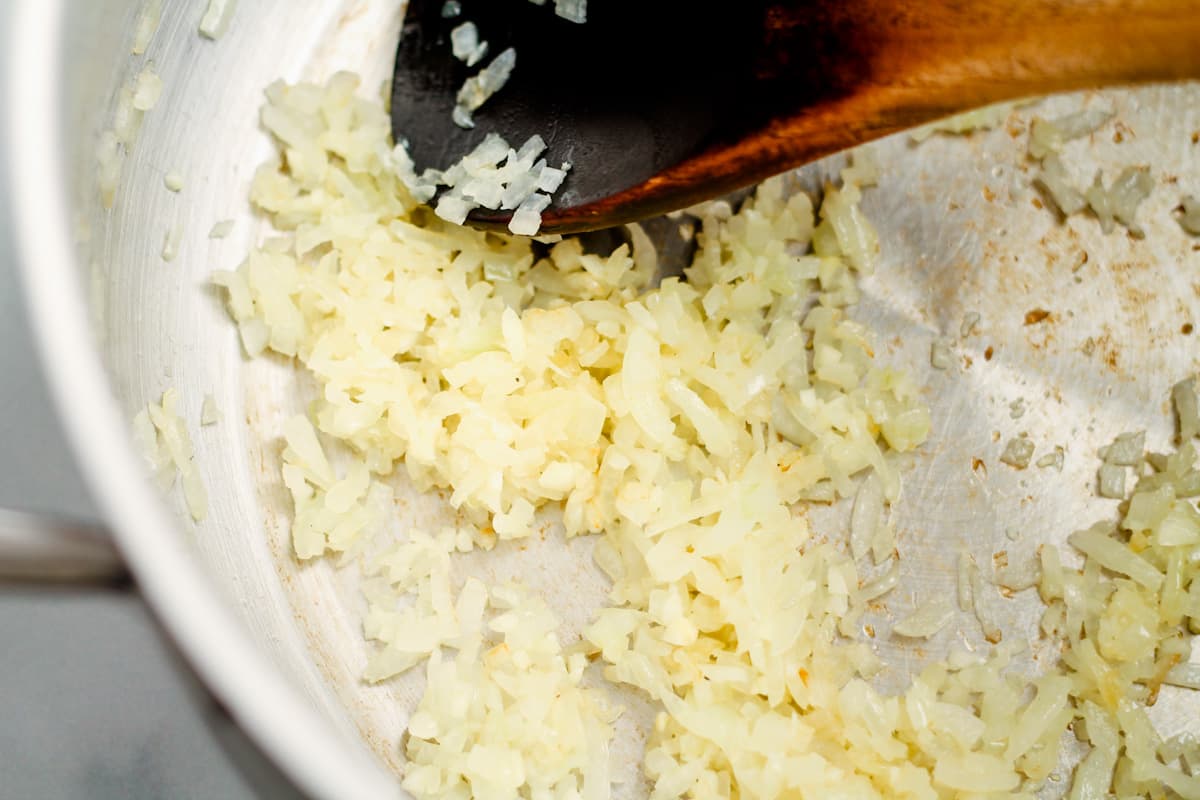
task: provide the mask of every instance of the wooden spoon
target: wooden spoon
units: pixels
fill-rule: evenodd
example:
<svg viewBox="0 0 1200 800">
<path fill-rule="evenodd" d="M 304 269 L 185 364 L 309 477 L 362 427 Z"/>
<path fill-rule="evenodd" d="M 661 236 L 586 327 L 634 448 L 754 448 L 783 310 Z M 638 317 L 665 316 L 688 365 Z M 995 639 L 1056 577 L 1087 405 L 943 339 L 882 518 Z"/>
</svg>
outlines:
<svg viewBox="0 0 1200 800">
<path fill-rule="evenodd" d="M 557 17 L 551 6 L 516 0 L 461 0 L 461 15 L 447 19 L 443 0 L 411 0 L 398 50 L 391 100 L 392 125 L 397 139 L 406 139 L 418 167 L 448 167 L 494 130 L 517 146 L 535 132 L 546 140 L 550 165 L 569 160 L 573 170 L 543 217 L 543 233 L 566 233 L 604 228 L 664 213 L 727 193 L 806 162 L 885 135 L 992 102 L 1057 91 L 1200 76 L 1200 0 L 712 0 L 592 0 L 582 26 Z M 517 66 L 508 84 L 475 113 L 476 128 L 464 131 L 450 119 L 457 91 L 467 77 L 509 45 L 517 49 Z M 491 46 L 488 57 L 471 70 L 451 55 L 449 31 L 469 19 Z M 479 210 L 470 215 L 472 225 L 500 229 L 512 213 Z"/>
</svg>

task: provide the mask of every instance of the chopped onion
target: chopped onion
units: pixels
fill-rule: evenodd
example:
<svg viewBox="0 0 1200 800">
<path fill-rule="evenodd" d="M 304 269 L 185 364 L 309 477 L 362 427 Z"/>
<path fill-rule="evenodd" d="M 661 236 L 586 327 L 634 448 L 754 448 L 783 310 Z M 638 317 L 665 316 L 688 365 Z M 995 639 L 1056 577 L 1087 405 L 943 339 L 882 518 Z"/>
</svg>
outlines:
<svg viewBox="0 0 1200 800">
<path fill-rule="evenodd" d="M 1162 585 L 1163 575 L 1151 564 L 1119 542 L 1109 536 L 1105 524 L 1102 523 L 1089 529 L 1075 532 L 1068 537 L 1070 544 L 1089 558 L 1093 559 L 1106 569 L 1125 575 L 1149 589 L 1156 590 Z"/>
<path fill-rule="evenodd" d="M 161 96 L 163 85 L 161 78 L 154 72 L 150 65 L 139 72 L 135 79 L 132 100 L 132 108 L 142 112 L 150 111 L 158 102 Z"/>
<path fill-rule="evenodd" d="M 199 32 L 208 39 L 215 40 L 224 35 L 230 23 L 236 4 L 236 0 L 210 0 L 199 24 Z"/>
<path fill-rule="evenodd" d="M 1126 468 L 1117 465 L 1105 463 L 1098 469 L 1098 492 L 1101 497 L 1116 499 L 1123 499 L 1125 495 Z"/>
<path fill-rule="evenodd" d="M 162 249 L 161 256 L 164 261 L 170 262 L 176 257 L 182 236 L 182 225 L 177 223 L 171 227 L 165 235 Z"/>
<path fill-rule="evenodd" d="M 1200 690 L 1200 664 L 1189 663 L 1177 665 L 1168 671 L 1164 682 L 1172 685 L 1195 690 Z"/>
<path fill-rule="evenodd" d="M 983 633 L 985 639 L 993 644 L 999 643 L 1002 639 L 1003 634 L 986 599 L 987 594 L 983 577 L 976 564 L 968 563 L 967 569 L 972 598 L 971 605 Z"/>
<path fill-rule="evenodd" d="M 178 396 L 174 389 L 167 389 L 158 404 L 151 403 L 134 418 L 135 437 L 158 475 L 160 486 L 169 487 L 178 473 L 186 506 L 191 517 L 196 522 L 202 522 L 207 512 L 207 494 L 194 460 L 194 452 L 190 436 L 182 419 L 177 412 Z"/>
<path fill-rule="evenodd" d="M 949 344 L 941 339 L 937 339 L 931 344 L 930 362 L 933 367 L 940 370 L 944 370 L 950 368 L 953 364 L 953 354 Z"/>
<path fill-rule="evenodd" d="M 561 17 L 575 23 L 580 24 L 586 22 L 587 12 L 587 0 L 555 0 L 555 11 Z"/>
<path fill-rule="evenodd" d="M 862 586 L 855 595 L 857 601 L 861 603 L 867 603 L 880 597 L 892 591 L 898 585 L 900 576 L 899 561 L 893 559 L 888 569 L 880 576 Z"/>
<path fill-rule="evenodd" d="M 1083 137 L 1097 130 L 1109 121 L 1114 115 L 1114 111 L 1102 109 L 1086 109 L 1049 121 L 1039 118 L 1034 120 L 1031 126 L 1030 145 L 1029 152 L 1034 159 L 1042 159 L 1053 153 L 1057 153 L 1067 141 Z"/>
<path fill-rule="evenodd" d="M 889 557 L 896 555 L 896 540 L 894 528 L 890 520 L 886 520 L 877 527 L 871 543 L 872 558 L 875 565 L 882 565 Z"/>
<path fill-rule="evenodd" d="M 217 274 L 248 351 L 262 346 L 298 358 L 326 389 L 308 418 L 286 425 L 283 478 L 293 500 L 292 548 L 302 560 L 359 548 L 376 521 L 374 475 L 400 466 L 426 486 L 443 486 L 471 524 L 447 534 L 415 531 L 391 553 L 368 597 L 367 635 L 380 643 L 365 675 L 378 681 L 428 661 L 426 695 L 409 728 L 405 788 L 421 797 L 445 796 L 444 775 L 473 791 L 512 796 L 520 779 L 560 796 L 607 797 L 607 717 L 559 677 L 557 663 L 586 664 L 582 648 L 569 656 L 559 647 L 553 614 L 540 629 L 521 620 L 534 606 L 500 589 L 455 593 L 449 582 L 451 553 L 534 533 L 537 508 L 558 502 L 568 534 L 605 532 L 595 557 L 613 580 L 614 607 L 601 610 L 581 646 L 604 657 L 610 678 L 638 686 L 664 710 L 660 731 L 647 745 L 646 772 L 658 786 L 684 785 L 683 772 L 702 768 L 748 797 L 770 794 L 761 743 L 787 741 L 797 759 L 812 752 L 804 736 L 779 736 L 778 723 L 792 725 L 789 696 L 875 674 L 883 665 L 866 647 L 836 644 L 833 637 L 899 581 L 897 560 L 861 589 L 854 563 L 833 546 L 807 542 L 807 523 L 793 506 L 804 497 L 838 498 L 854 491 L 853 476 L 873 469 L 884 497 L 898 495 L 898 479 L 887 450 L 918 445 L 930 427 L 916 388 L 904 375 L 873 366 L 869 345 L 841 310 L 851 298 L 849 272 L 869 268 L 875 249 L 852 181 L 822 213 L 832 248 L 798 271 L 794 252 L 813 236 L 813 208 L 806 196 L 787 197 L 782 179 L 769 181 L 736 212 L 710 214 L 700 235 L 735 246 L 699 248 L 685 281 L 653 282 L 657 256 L 635 227 L 632 246 L 594 255 L 570 238 L 535 253 L 529 241 L 452 226 L 412 212 L 432 183 L 452 187 L 436 202 L 514 201 L 510 195 L 542 193 L 563 179 L 539 159 L 545 144 L 535 138 L 514 152 L 495 136 L 444 174 L 418 176 L 402 147 L 389 149 L 387 113 L 346 97 L 348 82 L 338 77 L 325 89 L 276 86 L 268 94 L 267 129 L 313 163 L 336 163 L 346 180 L 331 183 L 291 161 L 260 171 L 251 192 L 255 203 L 289 230 L 255 249 L 238 272 Z M 495 692 L 506 699 L 499 720 L 532 703 L 552 704 L 556 723 L 521 737 L 479 723 L 484 704 L 466 704 L 464 715 L 443 713 L 446 703 Z M 847 712 L 826 734 L 849 744 L 882 698 L 855 685 L 840 688 Z M 346 110 L 362 137 L 363 153 L 324 150 L 331 119 L 324 106 Z M 710 699 L 676 692 L 664 672 L 669 651 Z M 311 423 L 324 434 L 358 455 L 335 475 Z M 379 244 L 404 271 L 384 277 L 363 258 L 366 239 Z M 755 706 L 746 731 L 711 723 L 713 712 Z M 755 767 L 737 775 L 704 754 L 719 744 Z M 710 632 L 730 625 L 738 635 L 712 657 Z M 786 416 L 803 445 L 783 440 L 770 426 Z M 350 196 L 383 204 L 365 224 Z M 699 593 L 685 589 L 679 578 L 693 569 L 704 576 Z M 362 389 L 354 399 L 329 389 L 345 380 Z M 797 607 L 795 589 L 800 578 L 816 592 Z M 317 336 L 346 355 L 331 364 Z M 389 332 L 380 337 L 358 337 L 362 324 Z M 742 659 L 749 652 L 772 652 L 767 662 Z M 813 652 L 831 652 L 829 665 L 812 661 Z M 830 381 L 829 392 L 811 392 L 817 380 Z"/>
<path fill-rule="evenodd" d="M 996 584 L 1012 592 L 1020 592 L 1038 585 L 1040 578 L 1040 571 L 1038 561 L 1032 558 L 1025 558 L 996 570 Z"/>
<path fill-rule="evenodd" d="M 1085 193 L 1085 198 L 1098 219 L 1102 230 L 1106 233 L 1111 232 L 1114 220 L 1125 226 L 1131 234 L 1139 237 L 1144 236 L 1144 232 L 1135 220 L 1137 209 L 1145 198 L 1149 196 L 1154 186 L 1154 181 L 1146 167 L 1127 167 L 1119 173 L 1109 188 L 1104 187 L 1099 174 L 1097 174 L 1092 185 Z"/>
<path fill-rule="evenodd" d="M 138 17 L 134 32 L 133 43 L 130 50 L 133 55 L 140 55 L 144 54 L 158 28 L 161 16 L 162 6 L 162 0 L 146 0 Z"/>
<path fill-rule="evenodd" d="M 981 315 L 977 312 L 972 311 L 964 314 L 960 328 L 960 338 L 965 338 L 974 334 L 981 319 Z"/>
<path fill-rule="evenodd" d="M 1188 233 L 1194 235 L 1200 235 L 1200 200 L 1190 195 L 1185 197 L 1181 200 L 1180 209 L 1181 213 L 1178 219 L 1181 226 Z"/>
<path fill-rule="evenodd" d="M 927 638 L 931 637 L 943 629 L 953 618 L 956 613 L 952 603 L 945 597 L 935 597 L 918 606 L 911 614 L 896 624 L 893 628 L 893 632 L 901 636 L 913 638 Z"/>
<path fill-rule="evenodd" d="M 516 64 L 516 52 L 514 48 L 509 47 L 496 56 L 486 67 L 477 74 L 467 79 L 463 86 L 459 89 L 456 100 L 456 109 L 462 109 L 468 116 L 480 107 L 506 84 Z M 456 118 L 461 127 L 472 127 L 472 125 L 464 125 Z"/>
<path fill-rule="evenodd" d="M 1088 204 L 1083 194 L 1071 185 L 1069 176 L 1063 163 L 1057 154 L 1050 154 L 1042 161 L 1042 169 L 1035 179 L 1046 191 L 1053 203 L 1064 216 L 1069 216 L 1083 209 Z"/>
<path fill-rule="evenodd" d="M 200 422 L 201 426 L 208 426 L 218 423 L 221 419 L 220 413 L 216 405 L 215 400 L 211 394 L 206 394 L 202 402 Z"/>
<path fill-rule="evenodd" d="M 923 126 L 910 133 L 910 137 L 917 142 L 922 142 L 937 133 L 956 134 L 965 134 L 980 130 L 995 128 L 1000 125 L 1008 118 L 1016 104 L 1011 102 L 1002 102 L 956 115 Z"/>
<path fill-rule="evenodd" d="M 1024 469 L 1028 467 L 1035 450 L 1035 444 L 1026 436 L 1022 435 L 1009 440 L 998 460 L 1017 469 Z"/>
<path fill-rule="evenodd" d="M 1062 446 L 1055 446 L 1054 451 L 1044 455 L 1036 461 L 1036 466 L 1040 468 L 1047 468 L 1052 467 L 1061 472 L 1063 468 L 1065 460 L 1065 453 Z"/>
<path fill-rule="evenodd" d="M 524 200 L 514 213 L 509 224 L 509 229 L 513 234 L 528 236 L 536 235 L 541 225 L 541 213 L 550 204 L 550 196 L 540 193 L 534 193 Z"/>
<path fill-rule="evenodd" d="M 969 555 L 965 553 L 960 553 L 957 563 L 957 599 L 960 610 L 964 612 L 974 612 L 974 598 L 971 583 L 971 569 L 972 563 Z"/>
<path fill-rule="evenodd" d="M 100 136 L 96 148 L 97 168 L 97 184 L 101 194 L 102 202 L 105 208 L 111 208 L 113 205 L 125 151 L 122 149 L 120 139 L 111 131 L 105 131 Z"/>
<path fill-rule="evenodd" d="M 340 75 L 326 87 L 272 87 L 263 121 L 291 155 L 258 172 L 251 198 L 281 228 L 234 272 L 217 274 L 249 353 L 266 348 L 304 364 L 320 388 L 310 414 L 285 423 L 282 479 L 293 501 L 292 545 L 298 559 L 349 553 L 364 559 L 365 633 L 377 646 L 364 675 L 374 682 L 425 664 L 426 692 L 408 723 L 404 788 L 419 798 L 482 796 L 606 797 L 612 786 L 607 764 L 614 712 L 580 679 L 592 659 L 609 679 L 635 688 L 657 714 L 644 748 L 645 779 L 661 795 L 768 797 L 792 793 L 949 797 L 1032 792 L 1058 768 L 1062 737 L 1073 717 L 1092 748 L 1073 779 L 1075 797 L 1138 796 L 1150 785 L 1191 792 L 1186 747 L 1159 743 L 1143 708 L 1186 655 L 1186 631 L 1200 625 L 1200 560 L 1188 556 L 1195 520 L 1184 493 L 1200 487 L 1192 442 L 1132 473 L 1137 483 L 1125 517 L 1072 536 L 1084 567 L 1064 569 L 1053 546 L 1042 546 L 1039 564 L 1001 565 L 997 578 L 1009 588 L 1036 584 L 1047 606 L 1039 627 L 1060 646 L 1062 660 L 1034 679 L 1011 667 L 1023 643 L 1003 642 L 993 607 L 999 601 L 966 553 L 959 561 L 959 599 L 996 647 L 981 657 L 961 651 L 925 670 L 897 695 L 883 695 L 869 682 L 885 665 L 862 637 L 900 577 L 900 554 L 864 580 L 866 565 L 811 530 L 802 504 L 855 497 L 861 519 L 850 552 L 892 552 L 889 526 L 862 522 L 869 510 L 899 496 L 899 472 L 890 453 L 920 445 L 931 423 L 909 378 L 874 365 L 868 337 L 846 315 L 879 244 L 857 205 L 871 165 L 852 167 L 825 197 L 816 226 L 811 201 L 773 178 L 736 210 L 722 202 L 698 208 L 697 252 L 684 280 L 653 281 L 657 257 L 633 227 L 633 246 L 595 254 L 570 237 L 536 248 L 526 239 L 460 228 L 416 209 L 439 185 L 456 216 L 478 201 L 521 204 L 562 177 L 546 171 L 540 139 L 513 151 L 497 136 L 449 171 L 417 175 L 403 148 L 390 148 L 385 110 L 352 97 L 354 82 Z M 522 587 L 457 581 L 457 554 L 536 534 L 548 506 L 569 535 L 600 533 L 594 559 L 611 581 L 610 600 L 571 648 L 561 646 L 558 616 Z M 393 505 L 382 479 L 399 468 L 419 486 L 444 488 L 461 521 L 440 531 L 410 528 L 379 557 L 364 555 Z M 933 636 L 954 611 L 936 596 L 895 627 L 898 635 Z M 355 148 L 330 147 L 345 129 L 356 131 Z M 321 440 L 345 447 L 335 471 Z M 314 164 L 336 166 L 332 182 Z M 1159 759 L 1169 751 L 1184 769 Z"/>
<path fill-rule="evenodd" d="M 1189 378 L 1176 384 L 1172 390 L 1172 401 L 1179 425 L 1179 436 L 1181 441 L 1186 442 L 1200 434 L 1200 412 L 1197 401 L 1196 382 L 1194 378 Z"/>
<path fill-rule="evenodd" d="M 440 185 L 449 188 L 436 200 L 435 213 L 443 219 L 461 225 L 474 208 L 515 209 L 509 228 L 514 233 L 533 237 L 540 229 L 542 213 L 551 201 L 548 193 L 558 189 L 566 175 L 568 164 L 559 169 L 551 168 L 539 157 L 546 145 L 540 136 L 534 135 L 523 144 L 519 151 L 513 151 L 505 140 L 497 134 L 489 134 L 478 146 L 453 167 L 440 174 L 416 176 L 410 157 L 401 144 L 390 153 L 392 165 L 415 199 L 424 202 L 432 198 Z"/>
<path fill-rule="evenodd" d="M 454 28 L 451 32 L 451 44 L 454 57 L 466 63 L 468 67 L 474 66 L 486 55 L 488 48 L 488 43 L 479 39 L 477 28 L 473 22 L 467 21 Z"/>
<path fill-rule="evenodd" d="M 882 486 L 877 475 L 873 471 L 861 483 L 855 495 L 851 516 L 849 540 L 852 556 L 856 561 L 864 557 L 869 551 L 879 528 L 883 526 L 884 506 L 884 498 Z"/>
</svg>

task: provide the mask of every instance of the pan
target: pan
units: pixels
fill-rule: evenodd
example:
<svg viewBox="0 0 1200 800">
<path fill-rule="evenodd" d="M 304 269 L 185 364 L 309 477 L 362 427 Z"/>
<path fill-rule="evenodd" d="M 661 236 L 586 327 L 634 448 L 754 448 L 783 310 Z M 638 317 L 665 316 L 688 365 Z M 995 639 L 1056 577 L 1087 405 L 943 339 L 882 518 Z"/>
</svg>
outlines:
<svg viewBox="0 0 1200 800">
<path fill-rule="evenodd" d="M 401 735 L 422 688 L 418 675 L 372 686 L 360 678 L 370 651 L 361 634 L 359 575 L 329 562 L 298 564 L 289 542 L 290 500 L 279 478 L 282 421 L 304 410 L 317 387 L 282 359 L 246 360 L 210 273 L 235 267 L 269 229 L 247 204 L 248 181 L 273 148 L 257 121 L 264 88 L 274 80 L 324 79 L 342 68 L 359 72 L 365 92 L 387 79 L 404 6 L 387 0 L 245 1 L 217 41 L 196 34 L 204 3 L 163 1 L 160 25 L 142 56 L 130 52 L 142 5 L 134 0 L 17 0 L 8 51 L 13 109 L 10 161 L 25 288 L 41 355 L 63 423 L 136 583 L 199 673 L 245 729 L 303 790 L 315 797 L 400 797 Z M 872 145 L 882 176 L 862 205 L 879 230 L 882 257 L 853 314 L 869 329 L 878 360 L 912 372 L 933 415 L 933 434 L 903 465 L 904 492 L 892 511 L 901 550 L 901 582 L 880 623 L 931 592 L 954 593 L 958 552 L 1020 559 L 1115 511 L 1115 502 L 1095 496 L 1096 452 L 1121 432 L 1146 429 L 1150 449 L 1166 448 L 1174 424 L 1164 402 L 1172 384 L 1197 369 L 1193 325 L 1200 314 L 1200 249 L 1172 214 L 1184 195 L 1200 193 L 1194 133 L 1200 129 L 1200 86 L 1187 84 L 1058 96 L 1012 111 L 998 127 L 968 136 L 937 135 L 919 145 L 905 133 Z M 1058 218 L 1035 185 L 1027 152 L 1029 120 L 1095 106 L 1113 109 L 1116 120 L 1082 144 L 1077 155 L 1081 174 L 1146 164 L 1156 185 L 1139 211 L 1146 237 L 1102 233 L 1093 217 Z M 165 498 L 152 482 L 131 436 L 131 418 L 170 387 L 177 390 L 184 415 L 195 419 L 210 394 L 224 419 L 195 433 L 196 462 L 209 493 L 208 516 L 194 525 L 179 498 Z M 590 541 L 547 537 L 540 545 L 471 566 L 486 578 L 522 577 L 559 611 L 568 634 L 581 628 L 605 599 L 605 578 L 590 560 Z M 149 61 L 163 80 L 164 90 L 124 163 L 111 209 L 101 201 L 96 141 L 111 119 L 120 92 Z M 875 647 L 889 666 L 880 684 L 889 690 L 957 643 L 982 649 L 982 636 L 966 624 L 921 648 L 880 640 Z M 396 528 L 454 516 L 443 498 L 397 483 Z M 1200 700 L 1168 686 L 1152 715 L 1167 734 L 1195 728 Z M 615 746 L 627 792 L 639 794 L 640 717 L 630 713 Z M 1007 441 L 1026 434 L 1041 454 L 1063 452 L 1061 468 L 1010 468 L 998 460 Z M 1007 635 L 1035 640 L 1038 600 L 1026 592 L 999 607 Z M 842 155 L 800 169 L 798 184 L 817 192 L 846 163 Z M 813 527 L 844 536 L 848 508 L 843 503 L 810 511 Z M 949 345 L 952 363 L 936 368 L 929 357 L 935 341 Z M 166 173 L 185 176 L 183 192 L 164 191 Z M 229 237 L 209 238 L 218 220 L 234 220 Z M 1019 657 L 1030 667 L 1048 656 L 1034 646 Z M 165 238 L 173 238 L 177 256 L 163 260 Z"/>
</svg>

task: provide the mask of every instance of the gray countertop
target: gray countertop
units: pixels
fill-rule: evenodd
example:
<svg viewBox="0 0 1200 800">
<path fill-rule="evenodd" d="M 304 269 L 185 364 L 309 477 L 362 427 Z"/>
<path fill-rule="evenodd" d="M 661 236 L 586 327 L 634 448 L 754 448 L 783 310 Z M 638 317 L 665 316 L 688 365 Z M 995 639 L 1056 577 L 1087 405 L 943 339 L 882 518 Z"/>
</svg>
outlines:
<svg viewBox="0 0 1200 800">
<path fill-rule="evenodd" d="M 159 628 L 136 590 L 68 590 L 0 585 L 0 759 L 0 795 L 10 798 L 89 798 L 217 798 L 283 797 L 295 794 L 251 746 L 194 679 Z M 57 423 L 23 312 L 13 247 L 10 208 L 6 162 L 0 156 L 0 507 L 62 512 L 89 519 L 98 517 Z M 0 124 L 0 154 L 8 151 L 4 124 Z M 0 110 L 9 107 L 0 88 Z M 0 7 L 0 23 L 7 12 Z"/>
</svg>

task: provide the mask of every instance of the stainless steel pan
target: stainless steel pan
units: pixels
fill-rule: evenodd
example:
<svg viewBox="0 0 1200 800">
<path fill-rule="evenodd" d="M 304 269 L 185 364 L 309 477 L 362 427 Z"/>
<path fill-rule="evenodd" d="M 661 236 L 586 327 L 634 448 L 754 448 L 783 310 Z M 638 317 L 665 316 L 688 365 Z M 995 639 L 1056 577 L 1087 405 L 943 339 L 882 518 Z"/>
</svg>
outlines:
<svg viewBox="0 0 1200 800">
<path fill-rule="evenodd" d="M 302 407 L 313 386 L 280 360 L 245 361 L 218 295 L 206 283 L 211 270 L 234 267 L 263 229 L 246 204 L 247 181 L 271 148 L 256 123 L 263 87 L 275 79 L 323 78 L 340 67 L 357 70 L 373 88 L 386 76 L 403 9 L 392 0 L 242 1 L 227 36 L 212 43 L 196 33 L 205 2 L 163 2 L 162 23 L 144 59 L 128 54 L 138 0 L 18 0 L 7 49 L 12 79 L 12 174 L 28 301 L 58 408 L 96 495 L 144 592 L 205 680 L 248 731 L 300 786 L 316 797 L 398 796 L 399 736 L 420 689 L 418 677 L 372 688 L 357 680 L 365 660 L 354 574 L 322 564 L 302 569 L 289 557 L 288 502 L 278 477 L 280 421 Z M 903 500 L 897 507 L 904 583 L 875 622 L 891 685 L 959 640 L 981 646 L 979 632 L 965 616 L 922 650 L 895 648 L 885 636 L 889 620 L 932 591 L 953 591 L 955 558 L 963 547 L 984 561 L 1001 549 L 1017 560 L 1116 509 L 1094 496 L 1095 450 L 1119 432 L 1145 428 L 1152 447 L 1165 448 L 1172 423 L 1164 403 L 1170 385 L 1197 367 L 1195 335 L 1182 332 L 1200 316 L 1200 253 L 1170 215 L 1182 195 L 1200 192 L 1193 131 L 1200 130 L 1200 87 L 1189 85 L 1054 98 L 1035 110 L 1048 115 L 1099 102 L 1117 109 L 1119 124 L 1070 148 L 1081 177 L 1133 163 L 1150 165 L 1158 186 L 1140 211 L 1147 239 L 1100 233 L 1095 220 L 1079 216 L 1061 224 L 1032 188 L 1024 148 L 1029 109 L 1015 113 L 1005 127 L 970 138 L 936 137 L 918 148 L 902 135 L 877 146 L 884 178 L 864 204 L 880 231 L 884 257 L 856 313 L 875 330 L 878 358 L 917 373 L 934 413 L 934 436 L 906 468 Z M 192 525 L 177 498 L 165 499 L 147 480 L 128 433 L 132 414 L 168 387 L 176 387 L 193 427 L 204 395 L 212 392 L 225 416 L 220 425 L 193 430 L 202 475 L 211 495 L 209 520 Z M 483 574 L 518 574 L 549 595 L 575 629 L 603 598 L 604 586 L 581 541 L 566 545 L 550 537 L 544 546 L 467 566 Z M 123 170 L 114 209 L 102 209 L 96 185 L 95 141 L 112 114 L 116 93 L 149 58 L 167 85 Z M 1015 470 L 997 461 L 1006 440 L 1028 432 L 1041 454 L 1063 447 L 1064 468 Z M 1038 604 L 1027 594 L 997 602 L 1007 636 L 1031 638 Z M 1179 692 L 1156 707 L 1156 722 L 1172 732 L 1200 719 L 1200 702 Z M 396 525 L 446 512 L 438 498 L 418 497 L 401 485 Z M 629 715 L 622 754 L 626 774 L 637 775 L 638 715 Z M 929 365 L 933 339 L 952 340 L 957 364 L 944 372 Z M 804 169 L 803 180 L 815 187 L 839 165 L 836 158 Z M 182 225 L 179 256 L 169 263 L 160 258 L 164 235 Z M 818 522 L 839 534 L 845 521 L 838 508 L 813 511 Z M 208 239 L 214 221 L 236 219 L 231 238 Z M 172 194 L 162 186 L 168 170 L 185 176 L 184 192 Z M 975 333 L 960 335 L 968 311 L 982 315 Z M 1050 311 L 1043 321 L 1026 325 L 1027 311 Z"/>
</svg>

